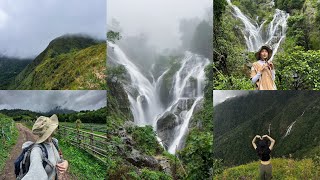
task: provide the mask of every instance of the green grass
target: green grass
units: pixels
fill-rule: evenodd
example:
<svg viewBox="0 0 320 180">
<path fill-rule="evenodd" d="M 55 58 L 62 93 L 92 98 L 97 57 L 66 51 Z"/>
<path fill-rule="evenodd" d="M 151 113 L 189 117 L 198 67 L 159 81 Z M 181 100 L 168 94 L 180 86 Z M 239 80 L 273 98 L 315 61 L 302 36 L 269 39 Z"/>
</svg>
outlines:
<svg viewBox="0 0 320 180">
<path fill-rule="evenodd" d="M 80 128 L 80 129 L 84 131 L 91 132 L 92 129 L 93 131 L 93 133 L 101 135 L 106 135 L 107 129 L 107 125 L 105 124 L 88 123 L 81 123 Z M 66 122 L 60 122 L 60 125 L 72 128 L 76 128 L 76 123 Z"/>
<path fill-rule="evenodd" d="M 86 180 L 88 179 L 93 180 L 104 179 L 106 178 L 107 166 L 101 162 L 97 160 L 92 156 L 84 151 L 77 148 L 73 146 L 61 139 L 59 141 L 59 146 L 63 153 L 64 159 L 66 159 L 69 163 L 69 171 L 72 175 L 72 176 L 76 177 L 80 180 Z"/>
<path fill-rule="evenodd" d="M 311 179 L 315 179 L 319 178 L 320 174 L 320 167 L 316 165 L 316 163 L 311 159 L 307 159 L 297 160 L 289 159 L 277 158 L 271 160 L 273 171 L 273 179 Z M 214 179 L 220 180 L 221 179 L 240 179 L 245 180 L 254 179 L 258 179 L 259 173 L 259 168 L 260 162 L 253 162 L 247 164 L 234 167 L 224 170 L 221 174 L 214 177 Z"/>
<path fill-rule="evenodd" d="M 15 144 L 17 140 L 19 134 L 17 129 L 16 129 L 14 121 L 9 117 L 2 114 L 0 114 L 0 144 L 1 142 L 0 151 L 0 173 L 4 167 L 4 165 L 6 161 L 10 154 L 10 152 L 12 148 Z"/>
</svg>

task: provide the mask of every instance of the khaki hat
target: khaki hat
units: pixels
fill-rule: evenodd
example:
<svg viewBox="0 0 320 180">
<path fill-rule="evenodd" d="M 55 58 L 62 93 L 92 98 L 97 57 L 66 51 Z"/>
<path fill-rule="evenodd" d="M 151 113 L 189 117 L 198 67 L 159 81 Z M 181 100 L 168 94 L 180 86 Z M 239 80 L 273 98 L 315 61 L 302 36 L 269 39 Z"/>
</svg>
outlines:
<svg viewBox="0 0 320 180">
<path fill-rule="evenodd" d="M 43 116 L 41 116 L 38 118 L 33 126 L 32 130 L 33 134 L 38 135 L 36 136 L 40 136 L 39 137 L 36 142 L 37 143 L 41 143 L 43 142 L 50 137 L 51 134 L 55 131 L 59 124 L 58 118 L 55 114 L 50 117 L 50 118 Z"/>
<path fill-rule="evenodd" d="M 268 45 L 263 45 L 255 55 L 257 60 L 260 60 L 260 54 L 263 49 L 266 49 L 268 52 L 268 60 L 271 58 L 273 50 L 272 52 L 272 50 L 270 46 Z"/>
</svg>

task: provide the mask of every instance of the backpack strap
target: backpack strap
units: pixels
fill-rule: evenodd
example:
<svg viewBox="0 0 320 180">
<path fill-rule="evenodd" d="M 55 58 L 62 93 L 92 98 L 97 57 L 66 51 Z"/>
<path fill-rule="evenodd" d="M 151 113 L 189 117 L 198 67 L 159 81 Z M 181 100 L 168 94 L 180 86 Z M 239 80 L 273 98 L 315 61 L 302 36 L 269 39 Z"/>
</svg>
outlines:
<svg viewBox="0 0 320 180">
<path fill-rule="evenodd" d="M 42 153 L 42 162 L 44 169 L 46 166 L 47 165 L 48 165 L 53 168 L 54 168 L 54 166 L 48 159 L 48 152 L 46 148 L 43 143 L 39 143 L 41 144 L 36 144 L 36 146 L 37 146 L 41 149 Z"/>
</svg>

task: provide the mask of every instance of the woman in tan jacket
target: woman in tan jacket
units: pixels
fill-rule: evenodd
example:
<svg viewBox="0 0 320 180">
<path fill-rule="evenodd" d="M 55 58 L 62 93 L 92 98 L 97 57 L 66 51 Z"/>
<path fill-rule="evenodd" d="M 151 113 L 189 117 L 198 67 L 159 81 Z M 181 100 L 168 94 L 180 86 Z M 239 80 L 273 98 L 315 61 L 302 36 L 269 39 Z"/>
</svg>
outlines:
<svg viewBox="0 0 320 180">
<path fill-rule="evenodd" d="M 269 61 L 272 55 L 272 49 L 267 45 L 263 45 L 260 49 L 256 54 L 257 62 L 253 63 L 251 70 L 251 79 L 253 84 L 256 84 L 256 89 L 259 90 L 276 90 L 276 86 L 274 82 L 275 80 L 275 72 L 273 62 Z"/>
</svg>

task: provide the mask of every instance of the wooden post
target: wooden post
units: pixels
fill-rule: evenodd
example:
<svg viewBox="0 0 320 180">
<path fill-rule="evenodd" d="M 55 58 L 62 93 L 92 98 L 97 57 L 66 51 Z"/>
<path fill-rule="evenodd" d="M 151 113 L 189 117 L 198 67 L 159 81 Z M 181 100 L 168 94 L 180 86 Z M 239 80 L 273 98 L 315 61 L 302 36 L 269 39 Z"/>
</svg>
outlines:
<svg viewBox="0 0 320 180">
<path fill-rule="evenodd" d="M 77 134 L 76 132 L 77 136 L 77 140 L 78 146 L 80 149 L 80 132 L 78 128 L 77 130 Z"/>
<path fill-rule="evenodd" d="M 90 134 L 90 144 L 92 147 L 91 146 L 92 150 L 93 148 L 92 153 L 95 154 L 94 143 L 93 129 L 92 127 L 91 129 L 91 133 L 93 134 Z"/>
</svg>

